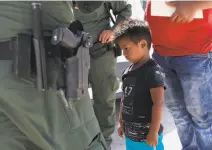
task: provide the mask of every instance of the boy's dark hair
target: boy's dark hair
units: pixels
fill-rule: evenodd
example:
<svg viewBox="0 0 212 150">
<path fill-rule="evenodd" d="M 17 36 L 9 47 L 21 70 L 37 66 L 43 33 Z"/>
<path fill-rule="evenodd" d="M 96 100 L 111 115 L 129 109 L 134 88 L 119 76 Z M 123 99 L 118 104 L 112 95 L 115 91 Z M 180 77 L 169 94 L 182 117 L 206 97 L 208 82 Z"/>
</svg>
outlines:
<svg viewBox="0 0 212 150">
<path fill-rule="evenodd" d="M 115 42 L 117 42 L 121 39 L 124 38 L 128 38 L 132 40 L 133 42 L 137 44 L 138 42 L 142 40 L 146 40 L 147 42 L 147 46 L 149 50 L 151 47 L 152 38 L 151 37 L 151 33 L 149 27 L 146 22 L 137 20 L 130 19 L 125 21 L 122 24 L 114 30 L 115 34 Z"/>
</svg>

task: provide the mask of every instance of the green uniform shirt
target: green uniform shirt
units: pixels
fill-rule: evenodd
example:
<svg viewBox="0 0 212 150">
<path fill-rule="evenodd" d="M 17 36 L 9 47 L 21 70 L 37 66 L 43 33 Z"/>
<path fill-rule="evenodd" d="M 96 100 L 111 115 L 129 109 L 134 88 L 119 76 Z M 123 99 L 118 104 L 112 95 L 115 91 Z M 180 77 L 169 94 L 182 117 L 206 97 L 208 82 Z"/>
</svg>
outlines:
<svg viewBox="0 0 212 150">
<path fill-rule="evenodd" d="M 31 32 L 32 26 L 32 12 L 31 5 L 32 1 L 1 1 L 0 4 L 0 40 L 4 40 L 9 39 L 12 37 L 14 37 L 19 33 L 27 33 Z M 42 3 L 41 8 L 42 6 L 43 15 L 42 13 L 43 19 L 43 28 L 46 30 L 52 30 L 58 25 L 67 25 L 67 26 L 74 20 L 71 3 L 67 1 L 49 1 L 47 2 L 40 2 Z"/>
<path fill-rule="evenodd" d="M 83 24 L 84 30 L 89 33 L 92 37 L 94 42 L 96 42 L 102 32 L 102 31 L 106 30 L 110 28 L 110 24 L 109 15 L 104 5 L 104 2 L 96 1 L 76 1 L 77 4 L 79 8 L 78 9 L 74 9 L 74 15 L 76 20 L 80 20 Z M 116 21 L 119 22 L 125 20 L 125 19 L 130 17 L 132 13 L 131 6 L 132 5 L 128 4 L 126 0 L 120 1 L 114 1 L 110 0 L 112 1 L 106 1 L 106 3 L 110 3 L 112 8 L 111 8 L 114 14 L 117 14 L 117 18 Z"/>
</svg>

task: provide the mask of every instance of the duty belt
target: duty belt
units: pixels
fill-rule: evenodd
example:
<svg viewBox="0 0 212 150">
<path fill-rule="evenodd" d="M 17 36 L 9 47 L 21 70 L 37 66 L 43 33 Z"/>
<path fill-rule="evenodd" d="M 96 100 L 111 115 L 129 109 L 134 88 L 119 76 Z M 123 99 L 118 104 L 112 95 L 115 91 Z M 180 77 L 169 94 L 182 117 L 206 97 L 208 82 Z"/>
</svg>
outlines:
<svg viewBox="0 0 212 150">
<path fill-rule="evenodd" d="M 0 60 L 13 60 L 14 58 L 15 50 L 14 48 L 20 49 L 20 51 L 22 51 L 26 50 L 31 51 L 31 47 L 33 50 L 33 46 L 31 42 L 32 38 L 30 35 L 21 34 L 17 36 L 19 37 L 11 38 L 11 40 L 5 41 L 0 42 Z M 44 42 L 47 52 L 48 56 L 46 57 L 51 57 L 52 55 L 52 53 L 58 52 L 58 49 L 59 48 L 61 49 L 61 47 L 57 47 L 57 46 L 52 45 L 50 41 L 51 37 L 46 37 L 44 38 L 45 44 Z M 54 54 L 54 56 L 58 56 L 60 54 Z M 56 49 L 57 49 L 57 50 L 53 50 Z M 52 51 L 47 51 L 50 50 Z"/>
<path fill-rule="evenodd" d="M 32 40 L 32 36 L 27 34 L 18 34 L 17 37 L 13 38 L 10 39 L 12 40 L 4 41 L 0 42 L 0 60 L 12 60 L 13 62 L 13 67 L 14 73 L 18 76 L 23 77 L 27 77 L 31 76 L 31 73 L 35 73 L 36 66 L 35 65 L 35 55 L 34 48 Z M 51 37 L 45 37 L 45 39 L 44 41 L 46 50 L 52 50 L 46 52 L 48 58 L 55 56 L 58 56 L 60 51 L 57 49 L 61 48 L 57 46 L 53 46 L 50 41 Z"/>
</svg>

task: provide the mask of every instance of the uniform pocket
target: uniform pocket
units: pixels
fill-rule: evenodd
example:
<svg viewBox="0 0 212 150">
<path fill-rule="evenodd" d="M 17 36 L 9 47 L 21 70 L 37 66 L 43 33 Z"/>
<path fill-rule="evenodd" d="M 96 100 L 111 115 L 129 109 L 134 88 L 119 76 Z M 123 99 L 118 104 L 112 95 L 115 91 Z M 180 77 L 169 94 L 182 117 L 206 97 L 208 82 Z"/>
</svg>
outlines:
<svg viewBox="0 0 212 150">
<path fill-rule="evenodd" d="M 113 91 L 117 91 L 119 88 L 119 80 L 117 76 L 113 75 L 107 77 L 109 78 L 108 81 L 110 82 L 111 86 L 111 90 Z"/>
<path fill-rule="evenodd" d="M 89 145 L 87 149 L 85 150 L 106 150 L 107 149 L 105 143 L 104 144 L 104 139 L 102 135 L 101 134 L 100 132 L 99 134 L 95 136 L 91 143 Z"/>
</svg>

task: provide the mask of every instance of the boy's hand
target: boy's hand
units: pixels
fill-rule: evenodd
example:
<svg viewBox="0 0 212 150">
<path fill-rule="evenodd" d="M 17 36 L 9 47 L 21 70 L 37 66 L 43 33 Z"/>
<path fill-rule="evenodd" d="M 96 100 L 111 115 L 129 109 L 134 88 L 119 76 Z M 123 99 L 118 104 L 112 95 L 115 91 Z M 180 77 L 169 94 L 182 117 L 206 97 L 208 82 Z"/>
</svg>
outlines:
<svg viewBox="0 0 212 150">
<path fill-rule="evenodd" d="M 174 7 L 176 7 L 176 9 L 174 13 L 173 13 L 171 17 L 171 21 L 178 23 L 184 23 L 191 22 L 193 19 L 195 15 L 197 10 L 194 3 L 196 2 L 184 1 L 172 1 L 170 2 L 166 2 L 167 5 Z"/>
<path fill-rule="evenodd" d="M 158 133 L 154 132 L 152 132 L 150 131 L 147 137 L 147 139 L 146 143 L 150 146 L 156 146 L 158 143 Z"/>
<path fill-rule="evenodd" d="M 118 128 L 118 133 L 119 137 L 123 138 L 124 136 L 123 122 L 121 121 L 119 121 Z"/>
</svg>

